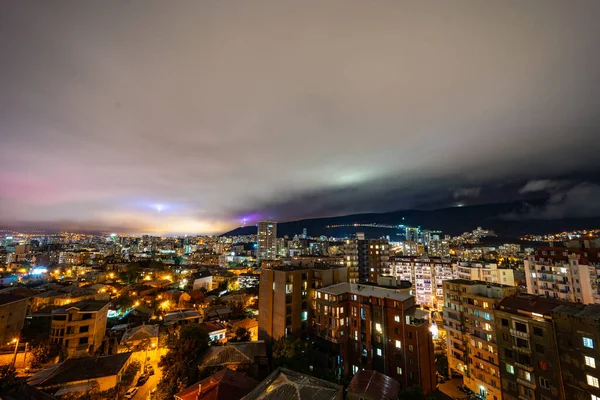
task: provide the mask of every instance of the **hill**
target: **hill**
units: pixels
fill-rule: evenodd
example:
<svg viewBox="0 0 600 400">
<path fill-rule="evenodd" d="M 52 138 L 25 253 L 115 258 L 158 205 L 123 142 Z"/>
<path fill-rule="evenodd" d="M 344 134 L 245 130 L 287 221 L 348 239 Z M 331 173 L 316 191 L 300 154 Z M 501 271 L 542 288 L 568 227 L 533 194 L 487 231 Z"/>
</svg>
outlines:
<svg viewBox="0 0 600 400">
<path fill-rule="evenodd" d="M 399 229 L 376 227 L 350 226 L 354 224 L 371 224 L 419 226 L 424 229 L 439 230 L 445 234 L 456 235 L 475 229 L 479 226 L 496 231 L 499 236 L 510 238 L 516 238 L 525 234 L 539 234 L 600 227 L 600 217 L 588 218 L 543 219 L 516 219 L 508 216 L 523 215 L 532 207 L 544 206 L 542 201 L 534 202 L 518 202 L 457 207 L 432 210 L 408 210 L 380 213 L 355 214 L 343 216 L 307 219 L 278 223 L 278 237 L 293 236 L 302 232 L 305 227 L 310 236 L 346 237 L 358 232 L 364 232 L 367 237 L 379 237 L 389 235 L 393 241 Z M 226 236 L 256 234 L 256 226 L 238 227 L 221 235 Z"/>
</svg>

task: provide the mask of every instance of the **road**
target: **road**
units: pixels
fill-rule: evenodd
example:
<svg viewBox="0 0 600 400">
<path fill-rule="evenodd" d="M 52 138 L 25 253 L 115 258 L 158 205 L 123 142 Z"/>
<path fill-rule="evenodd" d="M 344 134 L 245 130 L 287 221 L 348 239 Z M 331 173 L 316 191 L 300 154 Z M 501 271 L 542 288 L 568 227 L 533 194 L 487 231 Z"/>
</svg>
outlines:
<svg viewBox="0 0 600 400">
<path fill-rule="evenodd" d="M 138 387 L 138 391 L 133 399 L 136 400 L 149 400 L 149 393 L 152 389 L 156 387 L 162 375 L 161 371 L 158 366 L 158 359 L 154 356 L 150 361 L 146 362 L 154 367 L 155 374 L 150 376 L 147 382 L 142 386 Z"/>
<path fill-rule="evenodd" d="M 444 383 L 439 384 L 439 391 L 443 393 L 453 399 L 463 399 L 468 396 L 465 393 L 458 390 L 457 386 L 463 384 L 463 378 L 455 378 L 450 380 L 449 380 Z"/>
</svg>

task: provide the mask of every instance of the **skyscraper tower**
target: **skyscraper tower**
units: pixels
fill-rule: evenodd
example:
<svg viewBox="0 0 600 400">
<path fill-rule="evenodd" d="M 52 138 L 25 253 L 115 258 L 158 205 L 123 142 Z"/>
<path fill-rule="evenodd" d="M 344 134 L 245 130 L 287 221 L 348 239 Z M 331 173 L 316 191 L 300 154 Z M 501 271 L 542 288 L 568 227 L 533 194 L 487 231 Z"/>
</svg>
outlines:
<svg viewBox="0 0 600 400">
<path fill-rule="evenodd" d="M 273 260 L 277 258 L 277 223 L 273 221 L 258 221 L 257 244 L 257 261 L 259 262 L 263 260 Z"/>
</svg>

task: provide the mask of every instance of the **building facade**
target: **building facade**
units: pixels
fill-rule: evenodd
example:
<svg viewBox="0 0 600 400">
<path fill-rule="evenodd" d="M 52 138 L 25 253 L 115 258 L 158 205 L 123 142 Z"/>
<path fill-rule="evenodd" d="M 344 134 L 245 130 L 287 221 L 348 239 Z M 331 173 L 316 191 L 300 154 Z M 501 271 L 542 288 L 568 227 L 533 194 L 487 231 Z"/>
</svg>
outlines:
<svg viewBox="0 0 600 400">
<path fill-rule="evenodd" d="M 30 303 L 30 299 L 26 297 L 9 293 L 0 294 L 0 343 L 5 344 L 12 341 L 15 338 L 19 337 L 24 326 L 25 317 L 27 316 Z"/>
<path fill-rule="evenodd" d="M 529 256 L 524 262 L 526 284 L 528 293 L 586 304 L 600 304 L 600 294 L 598 280 L 598 271 L 600 267 L 599 249 L 578 249 L 551 247 L 545 247 L 537 250 L 536 254 Z"/>
<path fill-rule="evenodd" d="M 258 221 L 257 240 L 257 247 L 256 256 L 258 262 L 265 260 L 273 260 L 278 257 L 277 248 L 277 223 L 273 221 Z"/>
<path fill-rule="evenodd" d="M 50 340 L 61 344 L 66 351 L 69 357 L 84 355 L 93 355 L 100 350 L 105 335 L 109 302 L 101 301 L 85 300 L 53 311 L 52 315 Z"/>
<path fill-rule="evenodd" d="M 314 290 L 340 282 L 348 282 L 348 269 L 344 266 L 335 266 L 323 265 L 312 268 L 303 267 L 283 266 L 263 269 L 260 276 L 259 297 L 259 338 L 264 340 L 277 339 L 283 336 L 307 337 L 313 325 L 314 315 Z"/>
<path fill-rule="evenodd" d="M 345 261 L 348 269 L 350 283 L 367 282 L 377 283 L 377 275 L 387 274 L 389 271 L 389 244 L 387 240 L 381 239 L 364 239 L 364 236 L 359 234 L 356 239 L 350 239 L 346 240 L 344 250 Z"/>
<path fill-rule="evenodd" d="M 517 287 L 484 282 L 455 279 L 444 281 L 444 296 L 443 319 L 447 334 L 447 346 L 449 369 L 463 375 L 465 385 L 473 391 L 487 399 L 498 400 L 502 399 L 499 365 L 499 359 L 494 316 L 494 308 L 505 297 L 516 293 Z"/>
<path fill-rule="evenodd" d="M 463 262 L 453 264 L 454 276 L 457 279 L 476 280 L 512 286 L 515 285 L 514 273 L 512 269 L 508 268 L 499 268 L 497 264 L 493 263 Z"/>
<path fill-rule="evenodd" d="M 410 281 L 413 285 L 413 289 L 417 304 L 423 307 L 437 309 L 441 309 L 444 303 L 443 294 L 443 282 L 453 278 L 453 267 L 450 259 L 435 257 L 397 257 L 390 257 L 390 275 L 402 280 Z"/>
<path fill-rule="evenodd" d="M 552 310 L 562 303 L 556 299 L 527 295 L 519 295 L 505 298 L 498 305 L 495 311 L 495 321 L 500 362 L 500 372 L 502 379 L 502 392 L 504 400 L 530 399 L 534 400 L 565 399 L 565 393 L 562 387 L 561 371 Z"/>
<path fill-rule="evenodd" d="M 315 329 L 315 342 L 324 352 L 329 354 L 329 366 L 340 375 L 352 375 L 361 370 L 376 370 L 398 381 L 402 389 L 418 384 L 426 394 L 435 390 L 436 383 L 433 342 L 429 330 L 428 313 L 418 309 L 414 296 L 373 285 L 346 283 L 340 283 L 316 290 Z"/>
</svg>

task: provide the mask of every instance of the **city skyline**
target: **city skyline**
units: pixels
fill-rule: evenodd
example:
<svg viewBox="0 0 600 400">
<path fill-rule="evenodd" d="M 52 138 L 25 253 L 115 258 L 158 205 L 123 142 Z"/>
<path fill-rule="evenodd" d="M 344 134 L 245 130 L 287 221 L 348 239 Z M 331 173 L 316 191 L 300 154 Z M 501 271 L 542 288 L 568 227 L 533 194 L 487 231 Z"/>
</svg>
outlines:
<svg viewBox="0 0 600 400">
<path fill-rule="evenodd" d="M 0 226 L 54 230 L 67 229 L 166 234 L 223 233 L 234 227 L 264 219 L 283 220 L 408 209 L 427 209 L 546 197 L 546 204 L 515 218 L 540 219 L 600 216 L 600 175 L 597 163 L 600 98 L 600 51 L 598 46 L 600 3 L 581 1 L 494 2 L 450 4 L 446 1 L 353 3 L 342 2 L 286 4 L 270 0 L 236 5 L 217 2 L 113 2 L 1 3 L 0 8 L 0 52 L 4 55 L 0 73 Z"/>
</svg>

